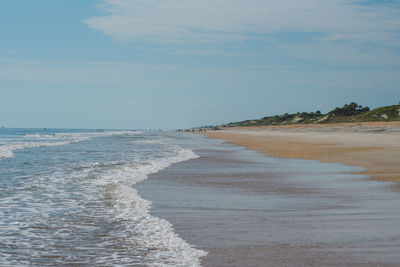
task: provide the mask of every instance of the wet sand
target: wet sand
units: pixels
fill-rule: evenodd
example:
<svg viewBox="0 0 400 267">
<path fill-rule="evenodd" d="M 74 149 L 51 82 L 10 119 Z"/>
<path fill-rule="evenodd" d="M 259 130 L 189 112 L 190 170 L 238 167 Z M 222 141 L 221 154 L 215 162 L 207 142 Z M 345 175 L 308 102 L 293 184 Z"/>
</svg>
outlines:
<svg viewBox="0 0 400 267">
<path fill-rule="evenodd" d="M 366 123 L 352 123 L 309 125 L 276 126 L 254 127 L 232 128 L 225 129 L 221 131 L 214 131 L 206 133 L 207 137 L 223 139 L 230 143 L 242 146 L 255 150 L 263 151 L 270 155 L 277 157 L 318 160 L 324 162 L 332 162 L 361 167 L 367 169 L 361 174 L 366 174 L 378 180 L 400 182 L 400 122 L 370 122 Z"/>
<path fill-rule="evenodd" d="M 195 151 L 200 158 L 176 164 L 152 176 L 135 186 L 142 197 L 153 201 L 152 215 L 166 219 L 173 224 L 177 233 L 189 243 L 210 253 L 203 260 L 203 266 L 398 266 L 400 259 L 400 196 L 399 187 L 393 183 L 370 180 L 367 176 L 349 173 L 361 171 L 360 169 L 342 165 L 303 160 L 275 158 L 253 151 L 211 140 L 205 140 L 203 145 Z"/>
</svg>

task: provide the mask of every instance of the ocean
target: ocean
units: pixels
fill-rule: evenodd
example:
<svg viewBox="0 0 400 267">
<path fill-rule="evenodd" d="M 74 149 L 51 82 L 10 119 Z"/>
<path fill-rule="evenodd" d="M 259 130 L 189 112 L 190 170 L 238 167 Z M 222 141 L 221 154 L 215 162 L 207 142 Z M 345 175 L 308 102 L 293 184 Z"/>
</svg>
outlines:
<svg viewBox="0 0 400 267">
<path fill-rule="evenodd" d="M 187 145 L 196 136 L 154 131 L 107 131 L 56 129 L 12 129 L 2 128 L 0 132 L 0 266 L 50 266 L 59 265 L 144 266 L 199 266 L 201 257 L 205 256 L 207 252 L 196 248 L 181 238 L 175 233 L 173 225 L 167 221 L 150 214 L 152 202 L 141 197 L 134 185 L 151 175 L 173 164 L 198 157 Z"/>
<path fill-rule="evenodd" d="M 241 266 L 400 266 L 400 187 L 396 184 L 372 180 L 365 175 L 357 174 L 363 168 L 306 160 L 277 158 L 195 134 L 153 131 L 104 131 L 59 129 L 0 129 L 0 266 Z"/>
</svg>

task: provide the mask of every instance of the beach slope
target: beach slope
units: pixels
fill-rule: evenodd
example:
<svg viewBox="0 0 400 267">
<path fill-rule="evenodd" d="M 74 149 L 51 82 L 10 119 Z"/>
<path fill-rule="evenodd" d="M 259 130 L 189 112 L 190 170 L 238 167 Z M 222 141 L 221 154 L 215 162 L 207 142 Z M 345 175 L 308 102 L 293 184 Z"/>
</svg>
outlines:
<svg viewBox="0 0 400 267">
<path fill-rule="evenodd" d="M 349 123 L 301 125 L 273 126 L 247 127 L 226 128 L 220 131 L 211 131 L 204 134 L 211 138 L 224 139 L 229 143 L 242 146 L 252 150 L 263 151 L 272 156 L 286 158 L 293 158 L 315 160 L 323 162 L 331 162 L 362 167 L 366 170 L 361 173 L 370 176 L 378 180 L 400 182 L 400 122 L 368 122 L 364 123 Z"/>
</svg>

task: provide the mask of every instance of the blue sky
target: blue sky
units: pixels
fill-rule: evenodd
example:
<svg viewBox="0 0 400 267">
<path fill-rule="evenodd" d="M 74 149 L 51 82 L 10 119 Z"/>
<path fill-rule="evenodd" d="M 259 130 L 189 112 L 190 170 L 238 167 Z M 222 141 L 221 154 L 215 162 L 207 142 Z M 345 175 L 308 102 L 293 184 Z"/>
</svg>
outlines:
<svg viewBox="0 0 400 267">
<path fill-rule="evenodd" d="M 18 127 L 131 128 L 182 128 L 256 118 L 287 112 L 320 110 L 324 112 L 352 101 L 372 107 L 396 104 L 400 101 L 400 1 L 308 0 L 299 1 L 241 0 L 90 0 L 5 0 L 0 5 L 0 125 Z"/>
</svg>

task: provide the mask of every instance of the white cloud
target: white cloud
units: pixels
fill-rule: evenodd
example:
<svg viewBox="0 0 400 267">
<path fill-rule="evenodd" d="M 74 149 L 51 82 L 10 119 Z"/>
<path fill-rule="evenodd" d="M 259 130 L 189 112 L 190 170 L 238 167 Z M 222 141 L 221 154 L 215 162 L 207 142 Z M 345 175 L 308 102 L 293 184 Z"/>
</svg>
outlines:
<svg viewBox="0 0 400 267">
<path fill-rule="evenodd" d="M 170 42 L 191 41 L 214 42 L 232 40 L 241 40 L 254 37 L 251 34 L 267 34 L 285 31 L 320 33 L 323 40 L 347 40 L 361 42 L 376 42 L 397 43 L 400 26 L 400 10 L 392 5 L 359 5 L 360 1 L 350 0 L 305 0 L 299 1 L 287 0 L 147 0 L 100 0 L 98 7 L 102 10 L 102 14 L 83 21 L 92 28 L 100 31 L 118 40 Z"/>
</svg>

